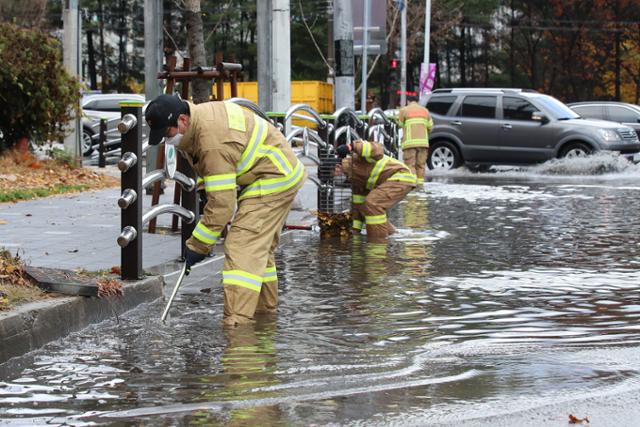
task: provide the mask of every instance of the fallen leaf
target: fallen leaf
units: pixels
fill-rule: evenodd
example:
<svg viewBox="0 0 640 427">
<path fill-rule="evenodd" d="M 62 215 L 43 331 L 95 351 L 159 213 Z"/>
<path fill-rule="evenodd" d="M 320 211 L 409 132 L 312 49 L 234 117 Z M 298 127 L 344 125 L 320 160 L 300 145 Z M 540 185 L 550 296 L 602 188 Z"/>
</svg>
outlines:
<svg viewBox="0 0 640 427">
<path fill-rule="evenodd" d="M 584 425 L 589 424 L 589 421 L 587 417 L 581 419 L 571 414 L 569 416 L 569 424 L 579 424 Z"/>
<path fill-rule="evenodd" d="M 9 223 L 8 222 L 4 220 L 0 219 L 0 225 L 4 225 Z"/>
<path fill-rule="evenodd" d="M 67 252 L 72 253 L 77 253 L 78 251 L 78 249 L 72 249 L 74 250 L 70 250 Z"/>
<path fill-rule="evenodd" d="M 26 214 L 25 215 L 25 216 L 30 217 L 34 216 L 33 215 L 29 213 L 28 213 Z"/>
<path fill-rule="evenodd" d="M 110 272 L 115 275 L 121 275 L 121 268 L 118 266 L 112 266 Z"/>
</svg>

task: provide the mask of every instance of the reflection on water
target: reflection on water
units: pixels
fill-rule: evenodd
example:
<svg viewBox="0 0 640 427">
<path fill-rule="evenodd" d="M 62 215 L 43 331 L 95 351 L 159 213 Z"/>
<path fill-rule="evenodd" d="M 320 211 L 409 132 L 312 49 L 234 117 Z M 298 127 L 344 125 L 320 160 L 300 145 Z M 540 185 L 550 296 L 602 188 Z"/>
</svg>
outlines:
<svg viewBox="0 0 640 427">
<path fill-rule="evenodd" d="M 640 190 L 632 181 L 604 179 L 600 181 L 538 179 L 538 175 L 516 176 L 488 173 L 470 183 L 467 174 L 434 178 L 422 193 L 412 192 L 390 216 L 399 231 L 385 245 L 375 245 L 358 238 L 348 241 L 322 241 L 310 233 L 297 233 L 294 242 L 282 246 L 278 269 L 281 276 L 281 307 L 277 317 L 258 318 L 256 324 L 230 333 L 221 329 L 222 297 L 219 285 L 200 277 L 202 288 L 214 288 L 212 293 L 187 288 L 175 303 L 174 316 L 167 326 L 157 322 L 163 303 L 151 304 L 120 319 L 92 327 L 35 353 L 35 359 L 0 384 L 0 417 L 5 424 L 82 423 L 137 425 L 142 421 L 159 425 L 304 425 L 332 423 L 370 425 L 421 425 L 496 415 L 599 394 L 640 393 L 640 273 L 638 269 L 640 241 L 637 201 Z"/>
</svg>

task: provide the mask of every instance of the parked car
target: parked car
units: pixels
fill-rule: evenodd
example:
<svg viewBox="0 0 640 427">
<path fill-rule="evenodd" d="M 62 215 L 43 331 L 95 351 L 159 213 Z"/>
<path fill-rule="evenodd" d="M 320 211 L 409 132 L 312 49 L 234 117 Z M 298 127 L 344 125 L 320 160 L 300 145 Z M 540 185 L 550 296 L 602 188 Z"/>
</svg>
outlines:
<svg viewBox="0 0 640 427">
<path fill-rule="evenodd" d="M 120 117 L 120 101 L 139 101 L 145 103 L 145 95 L 115 93 L 113 94 L 89 94 L 84 96 L 81 103 L 83 114 L 83 123 L 82 148 L 84 156 L 89 156 L 93 151 L 93 145 L 99 143 L 95 137 L 99 132 L 100 121 L 102 118 L 107 119 L 107 134 L 114 135 L 117 129 L 117 124 Z M 110 148 L 117 148 L 113 144 Z"/>
<path fill-rule="evenodd" d="M 560 101 L 550 96 L 526 89 L 485 89 L 462 88 L 458 89 L 438 89 L 428 95 L 426 105 L 435 121 L 430 138 L 430 148 L 427 163 L 429 168 L 451 169 L 466 164 L 474 168 L 497 164 L 519 165 L 543 162 L 553 158 L 585 156 L 596 151 L 617 151 L 635 162 L 640 161 L 640 140 L 632 128 L 611 122 L 584 119 Z"/>
<path fill-rule="evenodd" d="M 598 119 L 611 121 L 621 123 L 634 129 L 640 137 L 640 106 L 628 103 L 616 102 L 592 101 L 594 102 L 581 102 L 566 104 L 582 117 L 589 119 Z"/>
</svg>

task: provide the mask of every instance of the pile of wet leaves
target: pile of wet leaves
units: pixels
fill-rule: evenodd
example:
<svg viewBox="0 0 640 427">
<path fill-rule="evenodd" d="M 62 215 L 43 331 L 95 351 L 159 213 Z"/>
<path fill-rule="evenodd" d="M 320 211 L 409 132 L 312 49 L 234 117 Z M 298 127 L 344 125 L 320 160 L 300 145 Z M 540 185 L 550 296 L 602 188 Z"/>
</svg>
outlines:
<svg viewBox="0 0 640 427">
<path fill-rule="evenodd" d="M 39 159 L 30 153 L 19 153 L 15 151 L 9 151 L 0 158 L 0 202 L 11 202 L 64 193 L 112 187 L 119 185 L 119 180 L 114 177 L 101 174 L 85 168 L 75 167 L 71 159 L 59 154 L 49 159 Z"/>
<path fill-rule="evenodd" d="M 0 310 L 6 310 L 14 305 L 21 303 L 35 300 L 43 297 L 44 293 L 29 279 L 24 270 L 24 263 L 18 255 L 12 255 L 8 250 L 0 250 Z"/>
<path fill-rule="evenodd" d="M 320 228 L 321 238 L 328 238 L 335 237 L 348 238 L 351 234 L 351 230 L 352 220 L 350 212 L 336 213 L 317 212 L 318 224 Z"/>
</svg>

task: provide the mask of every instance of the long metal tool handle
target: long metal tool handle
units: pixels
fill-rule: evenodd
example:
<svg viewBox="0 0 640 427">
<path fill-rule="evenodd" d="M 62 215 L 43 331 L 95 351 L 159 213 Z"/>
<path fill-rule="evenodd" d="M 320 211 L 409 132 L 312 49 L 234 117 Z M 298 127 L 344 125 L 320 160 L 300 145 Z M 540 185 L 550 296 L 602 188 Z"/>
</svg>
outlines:
<svg viewBox="0 0 640 427">
<path fill-rule="evenodd" d="M 173 301 L 177 293 L 177 292 L 183 281 L 185 276 L 189 274 L 190 270 L 187 269 L 187 263 L 185 262 L 171 295 L 161 317 L 161 321 L 164 322 L 167 316 Z"/>
</svg>

